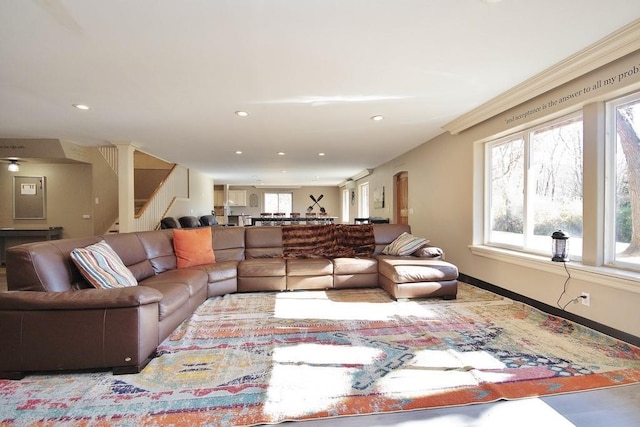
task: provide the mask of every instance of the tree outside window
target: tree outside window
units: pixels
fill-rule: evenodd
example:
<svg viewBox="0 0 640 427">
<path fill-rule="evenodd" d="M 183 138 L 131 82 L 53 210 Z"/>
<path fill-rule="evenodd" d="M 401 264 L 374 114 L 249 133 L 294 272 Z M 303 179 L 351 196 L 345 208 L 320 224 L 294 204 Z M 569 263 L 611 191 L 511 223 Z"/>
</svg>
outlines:
<svg viewBox="0 0 640 427">
<path fill-rule="evenodd" d="M 579 115 L 531 129 L 506 139 L 488 145 L 488 200 L 487 243 L 539 253 L 548 253 L 550 249 L 550 235 L 560 228 L 572 238 L 571 254 L 574 258 L 581 256 L 582 225 L 582 120 Z"/>
<path fill-rule="evenodd" d="M 616 139 L 615 144 L 615 188 L 612 192 L 615 200 L 613 207 L 615 212 L 614 219 L 615 223 L 608 229 L 615 231 L 609 235 L 613 243 L 613 264 L 631 265 L 636 268 L 640 265 L 640 127 L 640 93 L 612 102 L 609 107 L 613 114 Z"/>
</svg>

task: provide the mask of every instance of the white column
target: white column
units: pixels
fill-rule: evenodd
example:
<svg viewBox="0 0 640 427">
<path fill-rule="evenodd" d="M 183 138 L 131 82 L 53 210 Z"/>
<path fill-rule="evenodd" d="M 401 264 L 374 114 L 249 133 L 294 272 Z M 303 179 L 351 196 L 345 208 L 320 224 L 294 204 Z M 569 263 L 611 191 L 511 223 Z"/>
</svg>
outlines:
<svg viewBox="0 0 640 427">
<path fill-rule="evenodd" d="M 118 148 L 118 172 L 119 216 L 119 231 L 123 233 L 128 232 L 136 231 L 135 222 L 134 175 L 134 154 L 136 147 L 128 142 L 118 142 L 113 144 Z"/>
</svg>

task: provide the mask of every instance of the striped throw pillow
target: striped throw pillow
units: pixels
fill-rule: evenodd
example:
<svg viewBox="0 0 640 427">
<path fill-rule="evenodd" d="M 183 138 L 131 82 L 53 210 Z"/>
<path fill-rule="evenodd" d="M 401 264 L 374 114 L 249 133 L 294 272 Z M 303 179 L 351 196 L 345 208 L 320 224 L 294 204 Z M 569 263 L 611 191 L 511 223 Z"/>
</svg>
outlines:
<svg viewBox="0 0 640 427">
<path fill-rule="evenodd" d="M 103 240 L 95 244 L 82 248 L 77 248 L 72 251 L 70 255 L 74 263 L 88 282 L 96 288 L 104 289 L 128 287 L 138 285 L 137 281 L 131 272 L 124 264 L 116 252 L 110 247 L 106 241 Z"/>
<path fill-rule="evenodd" d="M 426 238 L 416 237 L 406 232 L 404 232 L 383 249 L 382 253 L 387 255 L 400 256 L 404 256 L 409 255 L 424 246 L 429 242 Z"/>
</svg>

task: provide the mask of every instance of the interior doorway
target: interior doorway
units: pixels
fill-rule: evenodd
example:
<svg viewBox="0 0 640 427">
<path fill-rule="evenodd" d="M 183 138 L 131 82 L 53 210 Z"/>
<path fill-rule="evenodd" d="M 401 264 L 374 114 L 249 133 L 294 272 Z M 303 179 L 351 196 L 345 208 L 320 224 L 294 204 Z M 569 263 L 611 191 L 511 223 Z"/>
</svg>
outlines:
<svg viewBox="0 0 640 427">
<path fill-rule="evenodd" d="M 398 173 L 394 177 L 395 211 L 396 224 L 409 224 L 408 192 L 408 171 L 403 171 Z"/>
</svg>

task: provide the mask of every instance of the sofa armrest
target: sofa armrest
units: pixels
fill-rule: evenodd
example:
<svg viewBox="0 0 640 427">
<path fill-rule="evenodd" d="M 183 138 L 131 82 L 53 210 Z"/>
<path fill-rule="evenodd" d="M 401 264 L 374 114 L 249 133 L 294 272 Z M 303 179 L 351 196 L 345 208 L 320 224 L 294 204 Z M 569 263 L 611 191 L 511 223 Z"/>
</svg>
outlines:
<svg viewBox="0 0 640 427">
<path fill-rule="evenodd" d="M 135 286 L 126 288 L 108 289 L 87 289 L 63 292 L 12 291 L 0 293 L 0 310 L 23 310 L 27 311 L 48 310 L 78 310 L 101 309 L 135 307 L 156 303 L 162 300 L 162 294 L 155 289 Z"/>
<path fill-rule="evenodd" d="M 159 342 L 158 304 L 162 294 L 153 288 L 137 287 L 99 290 L 95 289 L 61 292 L 15 291 L 0 293 L 0 378 L 20 379 L 26 372 L 39 371 L 113 368 L 114 373 L 128 373 L 139 372 L 153 355 Z"/>
</svg>

